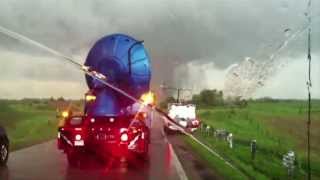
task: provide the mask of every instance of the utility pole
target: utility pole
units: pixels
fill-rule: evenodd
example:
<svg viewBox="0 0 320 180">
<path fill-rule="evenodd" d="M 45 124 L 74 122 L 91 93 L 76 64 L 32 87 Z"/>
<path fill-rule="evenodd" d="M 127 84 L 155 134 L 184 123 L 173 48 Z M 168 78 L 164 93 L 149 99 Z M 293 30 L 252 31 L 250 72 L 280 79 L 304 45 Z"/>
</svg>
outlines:
<svg viewBox="0 0 320 180">
<path fill-rule="evenodd" d="M 181 102 L 180 101 L 180 93 L 181 89 L 179 88 L 177 88 L 177 103 Z"/>
<path fill-rule="evenodd" d="M 180 98 L 182 91 L 192 91 L 192 89 L 183 88 L 177 87 L 171 87 L 164 84 L 161 84 L 160 87 L 161 89 L 168 90 L 172 90 L 177 91 L 177 94 L 176 103 L 180 103 Z"/>
</svg>

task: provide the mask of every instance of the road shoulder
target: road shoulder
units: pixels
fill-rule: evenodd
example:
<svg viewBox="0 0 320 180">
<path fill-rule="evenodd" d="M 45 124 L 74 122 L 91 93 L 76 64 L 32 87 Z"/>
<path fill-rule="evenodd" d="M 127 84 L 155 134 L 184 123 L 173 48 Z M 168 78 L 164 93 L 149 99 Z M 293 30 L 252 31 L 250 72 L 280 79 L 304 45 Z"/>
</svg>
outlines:
<svg viewBox="0 0 320 180">
<path fill-rule="evenodd" d="M 186 173 L 186 175 L 188 179 L 197 180 L 211 180 L 218 179 L 216 180 L 223 179 L 223 178 L 218 175 L 214 172 L 211 168 L 207 167 L 206 163 L 196 154 L 194 153 L 190 147 L 186 143 L 183 138 L 183 135 L 179 134 L 174 134 L 176 135 L 171 135 L 167 136 L 168 141 L 172 144 L 174 151 L 177 155 L 178 159 L 182 162 L 182 167 Z"/>
</svg>

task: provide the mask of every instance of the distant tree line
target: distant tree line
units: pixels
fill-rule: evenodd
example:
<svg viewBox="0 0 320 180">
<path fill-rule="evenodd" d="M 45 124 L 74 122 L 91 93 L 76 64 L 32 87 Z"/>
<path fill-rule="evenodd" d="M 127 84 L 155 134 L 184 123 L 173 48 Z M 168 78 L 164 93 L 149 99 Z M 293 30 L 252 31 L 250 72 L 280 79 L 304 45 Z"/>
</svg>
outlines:
<svg viewBox="0 0 320 180">
<path fill-rule="evenodd" d="M 199 106 L 220 106 L 224 105 L 224 103 L 223 92 L 215 89 L 211 90 L 208 89 L 204 89 L 198 94 L 193 95 L 192 98 L 191 102 Z"/>
<path fill-rule="evenodd" d="M 190 100 L 185 100 L 181 99 L 182 102 L 185 103 L 190 103 L 195 104 L 198 106 L 221 106 L 225 104 L 223 97 L 223 92 L 215 89 L 209 90 L 211 89 L 204 89 L 198 94 L 194 94 Z M 173 97 L 173 96 L 169 96 L 159 104 L 162 109 L 166 109 L 168 103 L 173 103 L 177 102 L 176 98 Z"/>
<path fill-rule="evenodd" d="M 223 92 L 224 91 L 213 89 L 205 89 L 196 94 L 194 94 L 190 100 L 182 100 L 182 102 L 195 104 L 199 107 L 210 107 L 219 106 L 238 107 L 243 108 L 247 106 L 249 101 L 254 101 L 252 100 L 247 100 L 243 99 L 240 97 L 225 98 Z M 178 101 L 172 96 L 169 96 L 159 104 L 162 109 L 166 109 L 168 103 L 173 103 Z"/>
</svg>

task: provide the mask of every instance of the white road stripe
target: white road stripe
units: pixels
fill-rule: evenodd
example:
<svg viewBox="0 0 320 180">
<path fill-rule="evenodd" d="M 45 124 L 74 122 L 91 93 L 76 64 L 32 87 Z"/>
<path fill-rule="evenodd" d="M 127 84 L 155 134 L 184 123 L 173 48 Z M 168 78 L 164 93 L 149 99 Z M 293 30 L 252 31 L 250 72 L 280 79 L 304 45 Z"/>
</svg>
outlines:
<svg viewBox="0 0 320 180">
<path fill-rule="evenodd" d="M 162 128 L 161 132 L 164 138 L 164 140 L 167 144 L 168 143 L 170 151 L 171 151 L 173 163 L 175 167 L 180 180 L 188 180 L 188 178 L 183 168 L 181 163 L 178 158 L 173 148 L 172 149 L 172 145 L 168 140 L 165 134 L 163 129 Z"/>
</svg>

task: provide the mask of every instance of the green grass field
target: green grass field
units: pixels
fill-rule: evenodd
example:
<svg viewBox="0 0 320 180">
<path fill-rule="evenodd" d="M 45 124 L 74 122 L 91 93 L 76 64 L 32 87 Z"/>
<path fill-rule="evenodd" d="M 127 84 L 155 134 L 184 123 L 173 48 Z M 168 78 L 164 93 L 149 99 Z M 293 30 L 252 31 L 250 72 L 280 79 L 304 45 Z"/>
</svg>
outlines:
<svg viewBox="0 0 320 180">
<path fill-rule="evenodd" d="M 37 101 L 33 102 L 29 101 L 0 100 L 0 124 L 5 127 L 9 137 L 10 143 L 10 150 L 12 151 L 46 141 L 55 137 L 57 130 L 57 124 L 55 108 L 53 106 L 49 105 L 47 101 Z"/>
<path fill-rule="evenodd" d="M 306 172 L 306 102 L 300 101 L 282 101 L 278 102 L 249 102 L 248 106 L 244 108 L 216 107 L 208 108 L 202 108 L 197 112 L 203 122 L 217 129 L 225 129 L 234 134 L 234 148 L 230 149 L 225 141 L 217 139 L 211 136 L 209 137 L 198 131 L 195 135 L 205 142 L 226 159 L 237 167 L 239 171 L 230 168 L 222 161 L 218 158 L 210 154 L 198 144 L 186 137 L 185 138 L 186 142 L 218 173 L 226 179 L 244 179 L 248 178 L 263 179 L 287 179 L 287 170 L 281 165 L 282 155 L 292 149 L 297 154 L 297 162 L 294 175 L 294 179 L 304 179 Z M 11 151 L 29 146 L 46 141 L 55 137 L 57 125 L 55 107 L 46 101 L 16 101 L 0 100 L 0 124 L 6 128 L 11 142 Z M 312 172 L 314 179 L 320 179 L 320 101 L 315 101 L 313 104 L 311 136 L 312 140 Z M 253 162 L 250 157 L 250 141 L 256 138 L 258 147 L 256 159 Z"/>
<path fill-rule="evenodd" d="M 229 167 L 221 168 L 221 160 L 214 158 L 209 158 L 208 152 L 203 150 L 199 145 L 187 138 L 186 140 L 196 152 L 200 152 L 199 155 L 204 159 L 219 173 L 227 179 L 242 179 L 243 175 L 249 178 L 260 179 L 286 179 L 288 178 L 286 169 L 282 166 L 282 156 L 290 150 L 295 151 L 297 160 L 294 175 L 294 179 L 303 179 L 306 174 L 306 102 L 302 101 L 279 101 L 277 102 L 249 102 L 248 106 L 244 108 L 218 107 L 206 108 L 201 108 L 198 112 L 200 119 L 205 123 L 216 129 L 225 129 L 233 134 L 234 144 L 234 148 L 230 149 L 226 141 L 217 139 L 211 136 L 209 137 L 198 131 L 195 135 L 212 147 L 216 151 L 237 167 L 241 172 L 230 173 Z M 320 101 L 313 101 L 312 124 L 311 135 L 312 145 L 311 157 L 312 168 L 312 172 L 314 179 L 320 178 Z M 250 142 L 253 139 L 257 139 L 257 152 L 255 161 L 251 161 Z"/>
</svg>

